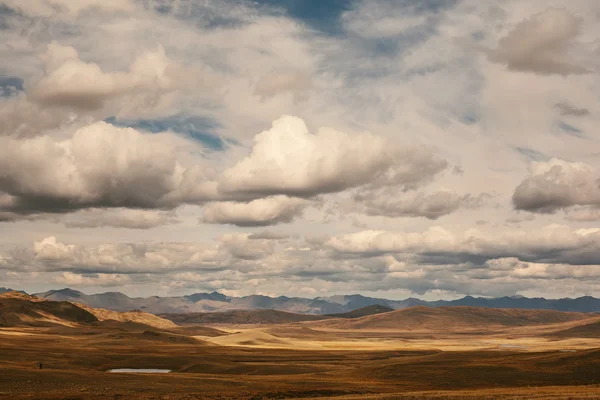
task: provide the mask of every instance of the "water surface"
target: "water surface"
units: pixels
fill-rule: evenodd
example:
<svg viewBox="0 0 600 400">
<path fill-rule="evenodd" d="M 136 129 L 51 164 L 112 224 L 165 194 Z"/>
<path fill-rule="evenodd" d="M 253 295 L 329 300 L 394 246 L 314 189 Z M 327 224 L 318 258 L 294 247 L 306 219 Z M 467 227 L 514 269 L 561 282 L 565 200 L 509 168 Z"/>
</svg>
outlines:
<svg viewBox="0 0 600 400">
<path fill-rule="evenodd" d="M 168 373 L 172 371 L 168 369 L 145 369 L 125 368 L 121 368 L 119 369 L 114 369 L 108 370 L 108 372 L 113 373 Z"/>
<path fill-rule="evenodd" d="M 514 344 L 500 344 L 499 347 L 504 348 L 510 348 L 521 349 L 525 349 L 529 347 L 529 346 Z"/>
</svg>

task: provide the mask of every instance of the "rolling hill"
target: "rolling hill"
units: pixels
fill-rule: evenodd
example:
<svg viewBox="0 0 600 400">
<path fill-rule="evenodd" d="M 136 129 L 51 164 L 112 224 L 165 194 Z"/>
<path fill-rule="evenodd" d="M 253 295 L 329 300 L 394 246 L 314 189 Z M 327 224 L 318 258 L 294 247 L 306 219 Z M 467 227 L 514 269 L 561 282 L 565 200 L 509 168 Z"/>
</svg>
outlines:
<svg viewBox="0 0 600 400">
<path fill-rule="evenodd" d="M 43 327 L 60 325 L 67 326 L 76 326 L 80 324 L 86 324 L 97 322 L 98 318 L 88 311 L 81 308 L 72 303 L 63 301 L 59 302 L 52 301 L 48 301 L 16 292 L 7 292 L 0 295 L 0 326 L 7 327 L 27 326 L 36 327 Z"/>
<path fill-rule="evenodd" d="M 138 325 L 163 329 L 176 328 L 176 324 L 155 315 L 138 311 L 126 312 L 117 312 L 103 309 L 99 309 L 68 301 L 53 301 L 12 291 L 0 294 L 0 326 L 9 327 L 26 326 L 37 327 L 60 326 L 75 326 L 112 321 L 123 323 L 133 323 Z"/>
<path fill-rule="evenodd" d="M 549 335 L 550 336 L 558 338 L 600 338 L 600 317 L 593 319 L 589 322 L 566 329 L 554 332 Z"/>
<path fill-rule="evenodd" d="M 376 304 L 377 305 L 373 305 L 364 307 L 348 312 L 344 313 L 332 314 L 327 314 L 326 316 L 334 318 L 347 318 L 351 319 L 389 312 L 394 311 L 394 309 L 392 308 Z"/>
<path fill-rule="evenodd" d="M 588 314 L 582 313 L 571 313 L 543 310 L 496 309 L 471 307 L 443 307 L 435 308 L 419 306 L 411 308 L 346 320 L 339 319 L 320 322 L 319 326 L 336 329 L 373 329 L 431 330 L 436 331 L 484 329 L 502 327 L 516 327 L 534 325 L 543 325 L 582 320 L 592 317 Z"/>
<path fill-rule="evenodd" d="M 307 314 L 299 314 L 273 310 L 252 310 L 248 311 L 242 310 L 235 311 L 204 313 L 174 314 L 160 314 L 159 316 L 163 318 L 174 322 L 180 325 L 189 325 L 196 324 L 200 325 L 209 324 L 280 324 L 297 322 L 322 320 L 327 317 Z"/>
<path fill-rule="evenodd" d="M 12 292 L 19 293 L 27 295 L 28 293 L 24 291 L 20 290 L 17 290 L 13 289 L 4 287 L 0 287 L 0 294 L 2 294 Z"/>
<path fill-rule="evenodd" d="M 120 322 L 131 322 L 145 325 L 161 329 L 177 328 L 177 325 L 171 321 L 160 317 L 156 315 L 136 310 L 125 312 L 119 312 L 98 308 L 93 308 L 78 303 L 74 303 L 79 307 L 91 313 L 100 321 L 105 321 L 110 320 Z"/>
</svg>

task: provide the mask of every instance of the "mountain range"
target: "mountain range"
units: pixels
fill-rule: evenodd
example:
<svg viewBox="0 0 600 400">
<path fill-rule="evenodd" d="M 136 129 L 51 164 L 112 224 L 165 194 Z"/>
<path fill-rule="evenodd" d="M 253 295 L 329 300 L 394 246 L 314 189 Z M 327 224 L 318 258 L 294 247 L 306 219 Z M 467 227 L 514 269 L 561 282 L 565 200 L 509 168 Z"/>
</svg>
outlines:
<svg viewBox="0 0 600 400">
<path fill-rule="evenodd" d="M 368 306 L 378 305 L 395 309 L 402 309 L 415 306 L 442 307 L 462 306 L 498 308 L 534 309 L 579 312 L 600 312 L 600 299 L 589 296 L 559 299 L 529 298 L 520 296 L 493 298 L 474 297 L 470 296 L 455 300 L 426 301 L 414 298 L 396 300 L 368 297 L 357 294 L 326 297 L 318 297 L 314 299 L 282 296 L 274 297 L 255 295 L 240 297 L 227 296 L 218 292 L 193 294 L 175 297 L 161 297 L 157 296 L 133 298 L 119 292 L 109 292 L 89 295 L 76 290 L 66 288 L 34 294 L 36 296 L 57 301 L 67 301 L 79 303 L 92 307 L 118 311 L 140 310 L 154 314 L 169 313 L 195 313 L 218 312 L 236 310 L 253 310 L 270 309 L 297 313 L 321 315 L 345 313 Z"/>
</svg>

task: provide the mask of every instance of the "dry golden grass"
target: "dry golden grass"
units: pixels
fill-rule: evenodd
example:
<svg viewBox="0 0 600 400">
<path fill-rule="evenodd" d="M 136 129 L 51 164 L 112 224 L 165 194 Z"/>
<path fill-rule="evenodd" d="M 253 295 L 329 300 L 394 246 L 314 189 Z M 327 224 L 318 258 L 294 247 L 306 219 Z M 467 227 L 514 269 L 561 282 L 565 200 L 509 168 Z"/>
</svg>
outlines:
<svg viewBox="0 0 600 400">
<path fill-rule="evenodd" d="M 351 329 L 342 330 L 309 326 L 303 323 L 277 326 L 218 326 L 226 335 L 211 337 L 199 335 L 194 337 L 220 345 L 260 348 L 303 349 L 326 350 L 336 349 L 343 350 L 402 350 L 400 349 L 458 351 L 481 350 L 544 351 L 561 350 L 565 351 L 586 349 L 600 347 L 600 338 L 592 337 L 575 337 L 547 335 L 547 326 L 540 327 L 536 330 L 520 327 L 490 333 L 472 332 L 461 333 L 426 331 L 417 332 L 387 329 Z M 564 324 L 560 324 L 552 329 L 562 329 Z"/>
</svg>

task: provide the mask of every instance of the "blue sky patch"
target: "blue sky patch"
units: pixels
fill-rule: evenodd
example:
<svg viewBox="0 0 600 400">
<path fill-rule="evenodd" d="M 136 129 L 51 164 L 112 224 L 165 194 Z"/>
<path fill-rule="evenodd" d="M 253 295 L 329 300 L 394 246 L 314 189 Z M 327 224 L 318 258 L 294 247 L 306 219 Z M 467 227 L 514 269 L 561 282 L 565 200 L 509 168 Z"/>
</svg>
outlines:
<svg viewBox="0 0 600 400">
<path fill-rule="evenodd" d="M 256 3 L 264 6 L 268 6 L 280 11 L 285 15 L 301 22 L 313 29 L 328 34 L 333 34 L 340 33 L 342 29 L 340 18 L 343 13 L 353 8 L 356 0 L 264 0 Z"/>
<path fill-rule="evenodd" d="M 527 158 L 532 161 L 545 161 L 549 159 L 550 157 L 543 153 L 533 149 L 524 147 L 515 147 L 515 150 Z"/>
<path fill-rule="evenodd" d="M 583 131 L 563 121 L 559 121 L 557 124 L 558 127 L 562 132 L 567 134 L 573 136 L 584 139 L 587 138 Z"/>
<path fill-rule="evenodd" d="M 21 78 L 12 76 L 6 76 L 0 75 L 0 97 L 9 97 L 23 90 L 24 81 Z"/>
<path fill-rule="evenodd" d="M 414 14 L 431 13 L 439 13 L 455 7 L 459 0 L 395 0 L 391 0 L 390 4 L 395 5 L 402 7 L 410 7 L 413 11 Z"/>
<path fill-rule="evenodd" d="M 9 19 L 16 16 L 16 12 L 14 10 L 3 4 L 0 4 L 0 30 L 6 30 L 10 28 L 9 21 Z"/>
<path fill-rule="evenodd" d="M 232 10 L 239 5 L 246 2 L 243 0 L 226 0 L 215 4 L 192 1 L 178 2 L 175 6 L 172 1 L 164 0 L 159 0 L 151 5 L 151 9 L 159 14 L 167 15 L 171 15 L 181 20 L 194 24 L 202 29 L 208 29 L 225 27 L 226 28 L 232 28 L 250 22 L 250 16 L 246 15 L 243 16 L 232 13 L 228 15 L 220 13 L 220 11 L 227 10 Z M 219 6 L 214 6 L 219 3 Z"/>
<path fill-rule="evenodd" d="M 474 112 L 469 112 L 462 116 L 461 121 L 462 119 L 462 122 L 468 125 L 477 124 L 475 123 L 479 122 L 480 118 L 478 114 Z"/>
<path fill-rule="evenodd" d="M 228 143 L 213 132 L 221 126 L 215 121 L 208 118 L 197 116 L 173 116 L 168 118 L 158 119 L 118 120 L 114 117 L 110 117 L 105 121 L 117 126 L 129 127 L 156 133 L 170 131 L 181 134 L 189 138 L 200 142 L 206 147 L 212 150 L 221 151 L 226 149 Z"/>
</svg>

